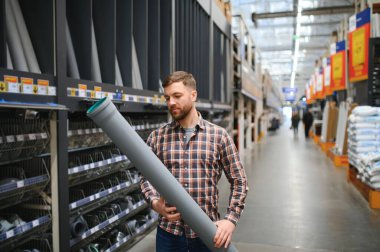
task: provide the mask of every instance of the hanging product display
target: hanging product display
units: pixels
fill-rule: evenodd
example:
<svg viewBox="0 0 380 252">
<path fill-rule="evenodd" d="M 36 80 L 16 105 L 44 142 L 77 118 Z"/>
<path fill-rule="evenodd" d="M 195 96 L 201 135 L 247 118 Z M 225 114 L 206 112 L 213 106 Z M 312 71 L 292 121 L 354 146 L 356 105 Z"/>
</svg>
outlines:
<svg viewBox="0 0 380 252">
<path fill-rule="evenodd" d="M 344 40 L 339 42 L 338 42 L 331 45 L 330 49 L 331 61 L 331 87 L 332 91 L 335 91 L 342 90 L 346 89 L 346 41 Z"/>
<path fill-rule="evenodd" d="M 369 50 L 370 24 L 371 9 L 367 7 L 367 9 L 361 12 L 350 17 L 349 28 L 349 33 L 348 35 L 350 51 L 348 64 L 349 74 L 349 78 L 350 82 L 355 82 L 368 79 L 368 66 Z"/>
<path fill-rule="evenodd" d="M 98 125 L 103 129 L 112 140 L 130 159 L 140 171 L 160 193 L 166 200 L 175 206 L 181 214 L 183 219 L 199 236 L 206 245 L 213 251 L 225 251 L 223 248 L 218 249 L 214 247 L 213 239 L 217 230 L 216 226 L 176 179 L 149 148 L 143 140 L 138 135 L 118 111 L 109 97 L 102 99 L 94 105 L 87 111 L 87 115 Z M 231 243 L 226 251 L 237 251 Z"/>
</svg>

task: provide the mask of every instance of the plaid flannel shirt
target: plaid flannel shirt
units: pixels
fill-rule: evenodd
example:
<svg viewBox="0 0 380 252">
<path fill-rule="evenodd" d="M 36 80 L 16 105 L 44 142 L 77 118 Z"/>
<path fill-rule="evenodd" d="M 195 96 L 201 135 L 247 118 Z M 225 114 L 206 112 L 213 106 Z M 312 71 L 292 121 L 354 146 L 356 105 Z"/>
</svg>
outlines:
<svg viewBox="0 0 380 252">
<path fill-rule="evenodd" d="M 152 132 L 148 138 L 147 143 L 152 150 L 208 216 L 213 221 L 219 220 L 218 205 L 219 194 L 217 184 L 221 176 L 223 170 L 231 186 L 231 192 L 229 204 L 226 214 L 223 218 L 230 221 L 236 225 L 244 208 L 246 195 L 248 190 L 246 175 L 235 146 L 232 139 L 224 129 L 205 120 L 199 115 L 199 120 L 195 131 L 186 145 L 186 135 L 183 129 L 176 120 Z M 159 220 L 159 226 L 166 231 L 176 235 L 182 235 L 184 231 L 187 238 L 192 238 L 198 237 L 182 219 L 174 222 L 160 215 Z M 144 195 L 149 204 L 155 199 L 159 199 L 160 195 L 150 183 L 144 177 L 140 183 L 141 188 Z"/>
</svg>

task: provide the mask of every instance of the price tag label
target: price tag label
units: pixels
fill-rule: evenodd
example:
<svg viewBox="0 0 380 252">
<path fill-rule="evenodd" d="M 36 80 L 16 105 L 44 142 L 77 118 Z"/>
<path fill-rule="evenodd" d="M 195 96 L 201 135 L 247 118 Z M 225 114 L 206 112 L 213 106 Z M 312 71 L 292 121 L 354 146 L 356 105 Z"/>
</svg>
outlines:
<svg viewBox="0 0 380 252">
<path fill-rule="evenodd" d="M 6 139 L 8 143 L 12 143 L 15 142 L 15 139 L 13 135 L 8 135 L 10 136 L 6 136 Z"/>
<path fill-rule="evenodd" d="M 36 140 L 36 135 L 34 134 L 30 134 L 28 135 L 29 139 L 30 140 Z"/>
<path fill-rule="evenodd" d="M 8 92 L 15 93 L 20 93 L 20 85 L 21 84 L 17 83 L 8 82 Z"/>
<path fill-rule="evenodd" d="M 73 173 L 77 173 L 79 171 L 79 167 L 75 167 L 74 169 L 73 167 Z"/>
<path fill-rule="evenodd" d="M 47 139 L 47 133 L 43 132 L 45 133 L 41 133 L 42 140 L 43 139 Z"/>
<path fill-rule="evenodd" d="M 0 92 L 7 92 L 7 84 L 5 82 L 1 81 L 0 84 Z"/>
<path fill-rule="evenodd" d="M 85 129 L 85 134 L 90 134 L 91 133 L 90 129 Z"/>
<path fill-rule="evenodd" d="M 94 233 L 95 232 L 99 231 L 99 226 L 95 226 L 93 229 Z"/>
<path fill-rule="evenodd" d="M 78 135 L 83 135 L 83 130 L 81 129 L 78 130 Z"/>
<path fill-rule="evenodd" d="M 24 185 L 24 181 L 22 180 L 23 181 L 18 181 L 17 184 L 17 188 L 23 187 Z"/>
<path fill-rule="evenodd" d="M 72 209 L 75 209 L 77 207 L 77 203 L 75 202 L 71 204 Z"/>
<path fill-rule="evenodd" d="M 14 236 L 14 230 L 13 229 L 6 232 L 6 238 L 9 238 Z"/>
<path fill-rule="evenodd" d="M 32 222 L 32 226 L 35 227 L 39 225 L 40 225 L 40 224 L 39 220 L 35 220 Z"/>
<path fill-rule="evenodd" d="M 86 97 L 86 95 L 87 85 L 83 84 L 78 84 L 78 90 L 79 88 L 78 96 L 81 97 Z"/>
<path fill-rule="evenodd" d="M 22 92 L 26 94 L 34 94 L 33 85 L 25 84 L 23 84 L 22 87 Z"/>
<path fill-rule="evenodd" d="M 48 95 L 56 96 L 57 94 L 57 88 L 55 87 L 50 87 L 49 85 L 48 90 Z M 75 93 L 75 90 L 74 91 Z"/>
<path fill-rule="evenodd" d="M 17 135 L 16 138 L 18 142 L 24 141 L 24 135 Z"/>
<path fill-rule="evenodd" d="M 73 88 L 71 88 L 70 91 L 70 96 L 75 97 L 76 95 L 76 90 Z"/>
<path fill-rule="evenodd" d="M 119 185 L 115 188 L 118 190 L 122 189 L 121 188 L 121 185 Z"/>
<path fill-rule="evenodd" d="M 112 188 L 108 189 L 107 191 L 109 194 L 113 192 Z"/>
<path fill-rule="evenodd" d="M 90 166 L 91 169 L 95 168 L 95 164 L 93 163 L 91 163 Z"/>
<path fill-rule="evenodd" d="M 8 92 L 16 93 L 20 93 L 20 86 L 18 82 L 18 77 L 14 76 L 10 76 L 6 75 L 4 77 L 4 81 L 6 85 L 8 88 Z"/>
<path fill-rule="evenodd" d="M 95 196 L 99 195 L 97 194 L 94 196 L 95 195 L 91 196 L 90 197 L 90 201 L 93 201 L 96 197 Z"/>
</svg>

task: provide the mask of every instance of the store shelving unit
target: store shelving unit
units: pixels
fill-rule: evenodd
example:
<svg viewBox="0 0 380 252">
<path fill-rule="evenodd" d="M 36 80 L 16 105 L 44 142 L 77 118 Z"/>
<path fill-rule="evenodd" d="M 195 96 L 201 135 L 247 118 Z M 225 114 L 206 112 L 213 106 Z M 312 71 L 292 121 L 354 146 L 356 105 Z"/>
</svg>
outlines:
<svg viewBox="0 0 380 252">
<path fill-rule="evenodd" d="M 7 28 L 6 17 L 13 14 L 7 8 L 7 0 L 3 0 L 0 7 L 3 16 L 0 32 L 0 112 L 15 131 L 4 133 L 2 124 L 0 135 L 0 178 L 12 176 L 5 172 L 15 165 L 25 171 L 25 175 L 0 186 L 0 217 L 5 216 L 10 207 L 15 208 L 26 223 L 0 234 L 0 250 L 37 248 L 43 251 L 75 251 L 96 244 L 104 245 L 106 251 L 122 251 L 133 245 L 155 226 L 158 217 L 151 214 L 139 191 L 139 175 L 128 158 L 119 151 L 102 131 L 85 116 L 86 110 L 102 97 L 110 96 L 119 110 L 144 140 L 150 132 L 168 122 L 167 106 L 163 97 L 161 84 L 164 77 L 174 70 L 184 70 L 193 73 L 197 81 L 199 98 L 196 106 L 205 118 L 230 130 L 232 126 L 231 113 L 232 85 L 231 56 L 231 25 L 214 1 L 194 0 L 190 1 L 106 0 L 38 0 L 34 1 L 18 0 L 20 7 L 41 73 L 22 71 L 13 63 L 13 70 L 7 62 L 16 60 L 13 51 L 8 58 L 6 44 L 11 43 Z M 123 198 L 140 196 L 133 204 L 95 225 L 92 217 L 123 203 Z M 81 216 L 89 225 L 79 238 L 72 236 L 70 222 Z M 34 114 L 36 118 L 31 120 L 44 120 L 40 131 L 29 131 L 21 126 L 20 119 L 26 120 Z M 68 47 L 70 43 L 66 31 L 67 23 L 79 76 L 72 72 L 72 56 Z M 113 232 L 122 232 L 126 236 L 118 241 L 112 238 Z M 29 207 L 32 215 L 24 218 L 24 208 Z M 137 225 L 134 229 L 125 224 L 136 220 Z M 118 83 L 118 67 L 120 71 L 122 83 Z M 36 169 L 29 167 L 35 162 L 39 163 Z M 99 61 L 99 68 L 93 67 L 95 61 Z M 94 40 L 97 47 L 93 50 Z"/>
</svg>

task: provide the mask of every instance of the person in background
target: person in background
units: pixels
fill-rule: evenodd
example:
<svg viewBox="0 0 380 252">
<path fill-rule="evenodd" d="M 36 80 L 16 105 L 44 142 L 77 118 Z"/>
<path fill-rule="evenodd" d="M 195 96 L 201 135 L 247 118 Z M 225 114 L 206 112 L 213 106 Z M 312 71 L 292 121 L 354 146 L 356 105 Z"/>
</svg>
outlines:
<svg viewBox="0 0 380 252">
<path fill-rule="evenodd" d="M 297 111 L 294 111 L 291 118 L 291 127 L 293 130 L 295 136 L 299 135 L 298 134 L 298 127 L 300 119 L 299 115 Z"/>
<path fill-rule="evenodd" d="M 248 191 L 247 178 L 236 147 L 225 129 L 204 120 L 194 106 L 197 98 L 196 83 L 191 73 L 177 71 L 168 76 L 163 82 L 164 94 L 173 121 L 152 132 L 147 140 L 147 144 L 201 208 L 217 226 L 217 230 L 214 240 L 214 246 L 218 248 L 228 246 L 231 241 L 234 230 L 244 208 L 246 196 Z M 175 207 L 168 204 L 165 200 L 146 179 L 142 178 L 140 185 L 143 193 L 147 201 L 156 212 L 160 214 L 156 238 L 156 252 L 210 251 L 193 230 L 181 218 Z M 230 183 L 230 196 L 226 214 L 221 220 L 218 210 L 218 203 L 219 197 L 217 185 L 223 172 Z"/>
<path fill-rule="evenodd" d="M 309 132 L 311 127 L 313 123 L 313 116 L 310 110 L 311 109 L 307 109 L 307 111 L 303 116 L 302 120 L 305 128 L 305 138 L 308 138 L 309 136 Z"/>
</svg>

